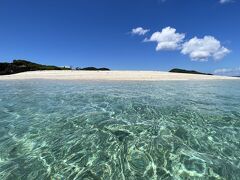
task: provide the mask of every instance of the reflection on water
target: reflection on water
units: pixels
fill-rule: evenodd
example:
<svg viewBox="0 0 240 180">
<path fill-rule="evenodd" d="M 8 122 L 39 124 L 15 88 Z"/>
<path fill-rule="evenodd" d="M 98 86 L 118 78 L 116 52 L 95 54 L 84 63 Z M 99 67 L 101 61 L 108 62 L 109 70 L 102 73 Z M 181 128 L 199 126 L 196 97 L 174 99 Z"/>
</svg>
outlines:
<svg viewBox="0 0 240 180">
<path fill-rule="evenodd" d="M 10 81 L 0 83 L 0 180 L 55 179 L 111 179 L 116 180 L 127 179 L 239 179 L 240 175 L 240 81 L 200 81 L 166 82 L 89 82 L 67 81 Z"/>
</svg>

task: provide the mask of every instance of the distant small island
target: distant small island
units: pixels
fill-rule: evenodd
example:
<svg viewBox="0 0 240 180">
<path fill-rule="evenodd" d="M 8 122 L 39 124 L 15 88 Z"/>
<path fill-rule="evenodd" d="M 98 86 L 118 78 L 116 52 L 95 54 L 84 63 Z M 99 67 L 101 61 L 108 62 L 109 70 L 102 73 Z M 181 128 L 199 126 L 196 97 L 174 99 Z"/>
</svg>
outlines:
<svg viewBox="0 0 240 180">
<path fill-rule="evenodd" d="M 11 63 L 3 62 L 5 63 L 0 63 L 0 75 L 8 75 L 13 74 L 30 71 L 48 70 L 70 70 L 73 68 L 67 67 L 60 67 L 56 66 L 46 65 L 39 64 L 24 60 L 13 60 L 13 62 Z M 75 68 L 75 70 L 86 70 L 103 71 L 108 71 L 111 69 L 105 68 L 99 68 L 91 67 L 88 67 L 84 68 Z"/>
<path fill-rule="evenodd" d="M 95 71 L 110 71 L 110 69 L 108 68 L 103 68 L 89 67 L 81 68 L 77 67 L 77 68 L 74 69 L 77 70 L 82 70 Z"/>
<path fill-rule="evenodd" d="M 179 73 L 183 73 L 194 74 L 209 75 L 214 75 L 209 73 L 204 73 L 192 70 L 187 70 L 175 68 L 173 69 L 172 69 L 168 72 Z"/>
</svg>

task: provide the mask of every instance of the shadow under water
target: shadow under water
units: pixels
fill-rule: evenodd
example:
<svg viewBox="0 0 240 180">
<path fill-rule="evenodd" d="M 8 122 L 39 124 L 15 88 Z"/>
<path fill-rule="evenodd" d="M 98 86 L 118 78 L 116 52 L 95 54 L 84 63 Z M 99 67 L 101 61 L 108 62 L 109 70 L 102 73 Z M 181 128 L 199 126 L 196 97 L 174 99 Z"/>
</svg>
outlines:
<svg viewBox="0 0 240 180">
<path fill-rule="evenodd" d="M 125 179 L 129 180 L 138 179 L 236 179 L 240 178 L 240 81 L 213 81 L 149 82 L 90 82 L 68 81 L 54 81 L 41 80 L 37 81 L 16 81 L 0 82 L 0 180 L 35 179 L 101 179 L 105 180 L 110 179 L 116 180 Z"/>
</svg>

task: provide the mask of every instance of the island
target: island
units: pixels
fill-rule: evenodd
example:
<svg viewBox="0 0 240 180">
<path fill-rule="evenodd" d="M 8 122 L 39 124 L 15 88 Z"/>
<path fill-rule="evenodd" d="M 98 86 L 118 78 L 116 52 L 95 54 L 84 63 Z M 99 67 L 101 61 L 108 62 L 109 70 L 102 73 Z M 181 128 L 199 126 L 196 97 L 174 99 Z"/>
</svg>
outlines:
<svg viewBox="0 0 240 180">
<path fill-rule="evenodd" d="M 117 70 L 111 71 L 110 69 L 106 68 L 87 67 L 83 68 L 75 68 L 68 66 L 60 67 L 56 66 L 52 66 L 39 64 L 24 60 L 13 60 L 13 63 L 0 63 L 0 76 L 1 74 L 0 80 L 13 80 L 36 79 L 69 80 L 94 80 L 92 81 L 100 80 L 104 81 L 107 80 L 114 81 L 112 80 L 121 81 L 148 81 L 171 80 L 203 80 L 226 79 L 238 79 L 238 78 L 213 75 L 192 70 L 191 71 L 182 69 L 173 69 L 168 72 L 158 71 L 115 71 Z"/>
<path fill-rule="evenodd" d="M 6 63 L 8 62 L 2 63 L 0 63 L 0 75 L 7 75 L 19 73 L 29 71 L 46 70 L 69 70 L 69 68 L 53 66 L 39 64 L 24 60 L 13 60 L 12 63 Z"/>
<path fill-rule="evenodd" d="M 110 69 L 108 68 L 101 68 L 91 67 L 81 68 L 77 67 L 76 70 L 80 70 L 93 71 L 110 71 Z"/>
<path fill-rule="evenodd" d="M 1 63 L 0 64 L 0 75 L 8 75 L 25 72 L 30 71 L 35 71 L 52 70 L 72 70 L 72 68 L 68 67 L 61 67 L 50 65 L 44 65 L 40 64 L 25 60 L 14 60 L 10 63 L 5 62 Z M 111 69 L 105 68 L 87 67 L 85 68 L 75 68 L 75 70 L 79 70 L 98 71 L 108 71 Z"/>
<path fill-rule="evenodd" d="M 194 74 L 209 75 L 214 75 L 209 73 L 204 73 L 193 70 L 188 70 L 176 68 L 172 69 L 168 72 L 177 73 L 181 73 Z"/>
</svg>

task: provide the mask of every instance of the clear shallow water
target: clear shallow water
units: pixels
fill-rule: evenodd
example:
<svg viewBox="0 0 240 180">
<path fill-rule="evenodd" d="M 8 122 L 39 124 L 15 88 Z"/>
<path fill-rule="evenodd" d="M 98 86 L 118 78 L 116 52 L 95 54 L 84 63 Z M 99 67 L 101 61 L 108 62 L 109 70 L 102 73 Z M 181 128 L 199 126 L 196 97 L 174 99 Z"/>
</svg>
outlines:
<svg viewBox="0 0 240 180">
<path fill-rule="evenodd" d="M 66 81 L 5 81 L 0 83 L 0 180 L 11 179 L 15 180 L 20 179 L 101 179 L 105 180 L 136 179 L 240 179 L 240 81 L 200 81 L 166 82 L 88 82 Z"/>
</svg>

